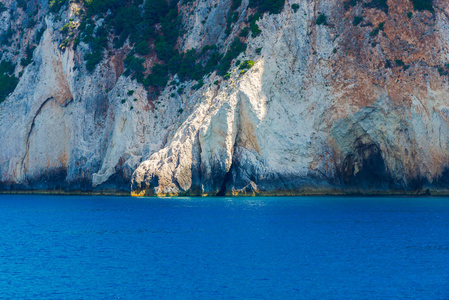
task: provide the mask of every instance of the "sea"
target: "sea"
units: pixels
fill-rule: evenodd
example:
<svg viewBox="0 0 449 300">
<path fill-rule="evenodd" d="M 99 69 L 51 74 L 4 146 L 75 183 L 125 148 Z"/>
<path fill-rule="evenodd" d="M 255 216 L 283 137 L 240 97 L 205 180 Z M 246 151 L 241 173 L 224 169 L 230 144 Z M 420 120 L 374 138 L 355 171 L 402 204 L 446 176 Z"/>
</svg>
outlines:
<svg viewBox="0 0 449 300">
<path fill-rule="evenodd" d="M 0 195 L 0 299 L 449 299 L 449 197 L 264 197 L 242 198 L 213 197 L 195 198 L 147 198 L 87 196 Z"/>
</svg>

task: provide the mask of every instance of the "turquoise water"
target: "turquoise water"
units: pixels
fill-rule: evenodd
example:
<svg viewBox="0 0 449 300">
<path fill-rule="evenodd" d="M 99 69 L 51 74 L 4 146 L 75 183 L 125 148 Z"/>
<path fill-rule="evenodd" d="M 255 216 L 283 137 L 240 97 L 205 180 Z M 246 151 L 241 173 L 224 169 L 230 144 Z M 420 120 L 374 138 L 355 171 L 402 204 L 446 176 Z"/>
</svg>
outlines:
<svg viewBox="0 0 449 300">
<path fill-rule="evenodd" d="M 449 198 L 370 197 L 366 198 L 322 197 L 256 198 L 177 198 L 165 199 L 108 197 L 44 196 L 0 195 L 0 298 L 60 299 L 260 299 L 449 299 Z"/>
</svg>

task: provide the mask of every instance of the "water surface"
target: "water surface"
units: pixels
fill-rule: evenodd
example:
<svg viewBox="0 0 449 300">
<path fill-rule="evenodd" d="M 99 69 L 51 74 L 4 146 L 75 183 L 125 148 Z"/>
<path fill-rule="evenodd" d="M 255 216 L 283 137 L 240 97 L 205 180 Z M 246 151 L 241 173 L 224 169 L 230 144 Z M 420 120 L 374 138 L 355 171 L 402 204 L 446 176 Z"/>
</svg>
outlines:
<svg viewBox="0 0 449 300">
<path fill-rule="evenodd" d="M 449 299 L 449 198 L 374 197 L 360 198 L 355 197 L 217 198 L 140 198 L 116 197 L 0 195 L 0 294 L 2 298 L 59 299 L 191 299 L 241 299 Z"/>
</svg>

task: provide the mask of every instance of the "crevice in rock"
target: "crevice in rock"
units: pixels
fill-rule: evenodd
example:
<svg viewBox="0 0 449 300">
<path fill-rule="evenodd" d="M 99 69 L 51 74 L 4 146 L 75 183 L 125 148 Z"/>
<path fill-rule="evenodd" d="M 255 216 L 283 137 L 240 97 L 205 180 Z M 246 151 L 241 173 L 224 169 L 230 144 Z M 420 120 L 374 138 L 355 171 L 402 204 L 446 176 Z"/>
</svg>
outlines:
<svg viewBox="0 0 449 300">
<path fill-rule="evenodd" d="M 199 166 L 198 169 L 198 182 L 201 183 L 203 178 L 201 170 L 202 162 L 202 152 L 203 152 L 201 144 L 199 140 L 199 130 L 196 137 L 198 148 L 199 148 L 198 153 L 198 160 L 197 165 Z"/>
<path fill-rule="evenodd" d="M 44 106 L 50 101 L 54 99 L 53 97 L 49 97 L 51 98 L 47 98 L 41 105 L 36 112 L 35 116 L 34 116 L 29 130 L 27 135 L 26 142 L 26 149 L 24 157 L 22 159 L 21 168 L 24 172 L 25 174 L 25 161 L 29 154 L 30 138 L 35 126 L 35 121 L 37 117 L 41 112 Z"/>
<path fill-rule="evenodd" d="M 242 133 L 241 123 L 240 118 L 241 118 L 240 114 L 238 114 L 236 122 L 237 132 L 234 140 L 234 144 L 232 150 L 232 162 L 230 166 L 223 179 L 223 181 L 219 191 L 216 195 L 217 196 L 226 196 L 226 194 L 229 184 L 232 180 L 232 172 L 235 167 L 235 163 L 234 161 L 235 157 L 236 149 L 239 145 L 240 141 L 240 137 Z"/>
<path fill-rule="evenodd" d="M 179 153 L 176 158 L 176 162 L 175 171 L 171 173 L 171 181 L 175 186 L 178 190 L 179 191 L 185 192 L 184 190 L 179 183 L 176 175 L 176 171 L 178 171 L 180 167 L 180 160 Z"/>
<path fill-rule="evenodd" d="M 230 167 L 228 172 L 226 173 L 224 177 L 223 182 L 219 191 L 216 195 L 217 196 L 226 196 L 227 188 L 228 188 L 228 184 L 231 182 L 232 178 L 232 172 L 234 163 L 232 163 Z"/>
<path fill-rule="evenodd" d="M 65 107 L 64 108 L 68 106 L 69 104 L 73 103 L 74 99 L 72 95 L 72 98 L 67 100 L 67 101 L 62 104 L 61 107 Z"/>
</svg>

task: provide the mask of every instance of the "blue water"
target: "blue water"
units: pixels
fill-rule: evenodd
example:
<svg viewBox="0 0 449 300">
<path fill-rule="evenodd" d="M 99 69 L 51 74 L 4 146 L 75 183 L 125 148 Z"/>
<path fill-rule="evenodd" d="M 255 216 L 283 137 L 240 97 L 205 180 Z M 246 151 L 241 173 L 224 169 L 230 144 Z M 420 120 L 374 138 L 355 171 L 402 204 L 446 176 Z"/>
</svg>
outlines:
<svg viewBox="0 0 449 300">
<path fill-rule="evenodd" d="M 449 299 L 449 198 L 371 197 L 367 198 L 323 197 L 259 198 L 179 198 L 163 199 L 115 197 L 37 196 L 0 195 L 0 298 L 58 299 L 268 299 Z"/>
</svg>

